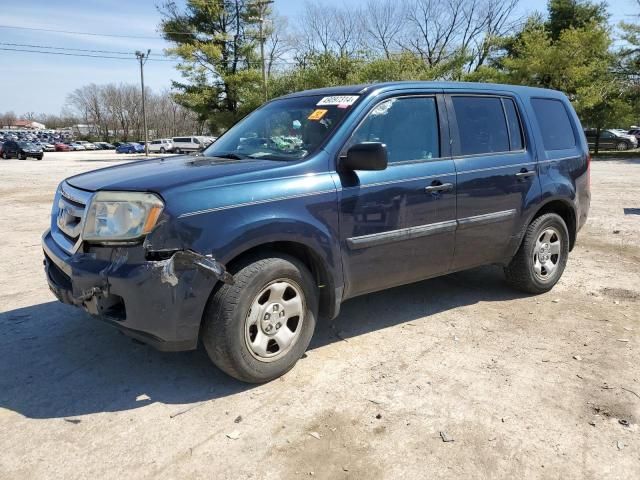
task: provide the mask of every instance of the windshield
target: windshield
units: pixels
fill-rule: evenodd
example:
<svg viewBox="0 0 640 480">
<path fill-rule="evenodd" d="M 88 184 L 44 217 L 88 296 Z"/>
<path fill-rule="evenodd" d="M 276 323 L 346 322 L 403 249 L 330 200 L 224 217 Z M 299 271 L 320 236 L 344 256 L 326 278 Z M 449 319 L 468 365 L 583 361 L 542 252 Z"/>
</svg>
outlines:
<svg viewBox="0 0 640 480">
<path fill-rule="evenodd" d="M 327 96 L 317 95 L 276 100 L 255 111 L 233 127 L 205 150 L 203 154 L 208 157 L 217 157 L 238 159 L 251 158 L 260 158 L 276 160 L 298 160 L 306 157 L 318 149 L 321 144 L 326 140 L 359 96 Z"/>
<path fill-rule="evenodd" d="M 18 145 L 22 148 L 36 148 L 36 147 L 33 143 L 29 142 L 18 142 Z"/>
</svg>

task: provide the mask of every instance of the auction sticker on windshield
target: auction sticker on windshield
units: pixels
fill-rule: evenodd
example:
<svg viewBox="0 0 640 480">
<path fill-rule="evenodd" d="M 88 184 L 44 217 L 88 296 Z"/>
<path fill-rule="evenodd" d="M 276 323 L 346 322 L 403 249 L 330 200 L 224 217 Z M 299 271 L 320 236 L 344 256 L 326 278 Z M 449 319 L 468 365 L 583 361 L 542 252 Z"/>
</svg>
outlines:
<svg viewBox="0 0 640 480">
<path fill-rule="evenodd" d="M 342 108 L 348 107 L 349 106 L 356 102 L 359 97 L 357 96 L 331 96 L 322 98 L 317 104 L 317 106 L 329 106 L 336 105 Z"/>
<path fill-rule="evenodd" d="M 316 109 L 308 116 L 308 120 L 320 120 L 328 111 L 329 110 L 323 109 Z"/>
</svg>

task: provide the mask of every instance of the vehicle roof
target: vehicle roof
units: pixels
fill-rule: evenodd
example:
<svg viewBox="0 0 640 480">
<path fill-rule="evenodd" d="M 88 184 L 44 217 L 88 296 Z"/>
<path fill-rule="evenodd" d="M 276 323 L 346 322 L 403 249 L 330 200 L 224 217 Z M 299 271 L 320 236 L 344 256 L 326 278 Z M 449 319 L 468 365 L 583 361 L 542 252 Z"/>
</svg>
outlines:
<svg viewBox="0 0 640 480">
<path fill-rule="evenodd" d="M 395 81 L 376 83 L 339 86 L 320 88 L 291 93 L 279 98 L 289 98 L 302 96 L 321 95 L 362 95 L 377 91 L 381 93 L 388 91 L 418 89 L 451 90 L 465 90 L 510 92 L 528 96 L 565 97 L 562 92 L 555 90 L 516 85 L 488 83 L 468 82 L 460 82 L 420 81 Z"/>
</svg>

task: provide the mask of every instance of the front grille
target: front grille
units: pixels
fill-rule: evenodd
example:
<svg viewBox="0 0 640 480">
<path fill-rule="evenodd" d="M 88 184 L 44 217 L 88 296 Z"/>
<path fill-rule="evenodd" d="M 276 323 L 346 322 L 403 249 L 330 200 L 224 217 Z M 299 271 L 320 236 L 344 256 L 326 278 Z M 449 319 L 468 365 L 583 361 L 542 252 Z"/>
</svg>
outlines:
<svg viewBox="0 0 640 480">
<path fill-rule="evenodd" d="M 92 193 L 72 187 L 64 181 L 60 186 L 55 198 L 52 213 L 51 230 L 53 238 L 62 249 L 71 254 L 75 252 L 81 243 L 81 235 L 86 208 L 91 198 Z"/>
</svg>

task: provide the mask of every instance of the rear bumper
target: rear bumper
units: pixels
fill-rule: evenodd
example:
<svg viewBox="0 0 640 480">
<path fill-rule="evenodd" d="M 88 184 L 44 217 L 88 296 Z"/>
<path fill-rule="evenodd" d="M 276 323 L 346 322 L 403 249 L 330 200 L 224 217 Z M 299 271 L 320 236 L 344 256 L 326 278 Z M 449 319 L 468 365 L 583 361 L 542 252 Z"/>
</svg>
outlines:
<svg viewBox="0 0 640 480">
<path fill-rule="evenodd" d="M 210 258 L 190 252 L 175 252 L 166 260 L 150 261 L 146 260 L 141 246 L 115 248 L 91 247 L 88 252 L 69 255 L 59 247 L 48 230 L 42 237 L 45 272 L 50 289 L 61 302 L 81 308 L 90 314 L 113 325 L 129 336 L 145 342 L 162 351 L 178 351 L 196 349 L 201 319 L 209 296 L 216 282 L 223 278 L 230 280 L 223 267 Z"/>
</svg>

